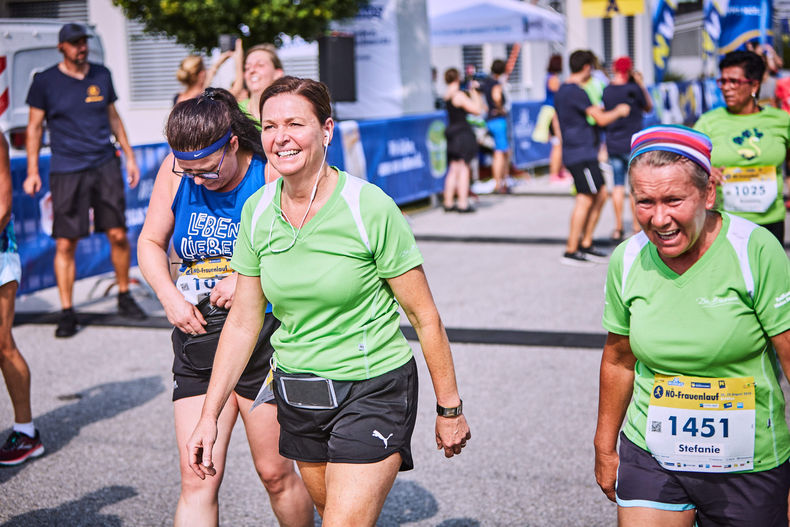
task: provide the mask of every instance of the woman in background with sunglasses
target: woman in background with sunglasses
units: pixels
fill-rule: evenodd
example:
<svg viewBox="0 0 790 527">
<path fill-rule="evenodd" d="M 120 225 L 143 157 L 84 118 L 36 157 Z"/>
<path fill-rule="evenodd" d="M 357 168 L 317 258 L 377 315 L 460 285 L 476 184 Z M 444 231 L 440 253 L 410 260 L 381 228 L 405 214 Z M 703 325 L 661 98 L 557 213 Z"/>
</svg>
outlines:
<svg viewBox="0 0 790 527">
<path fill-rule="evenodd" d="M 694 128 L 709 136 L 713 144 L 711 178 L 717 185 L 717 205 L 720 209 L 740 216 L 764 227 L 784 243 L 786 209 L 783 200 L 783 183 L 787 153 L 790 142 L 790 114 L 776 108 L 759 106 L 757 96 L 766 66 L 763 57 L 750 51 L 733 51 L 724 56 L 719 65 L 720 77 L 717 81 L 722 93 L 726 107 L 717 108 L 702 115 Z"/>
<path fill-rule="evenodd" d="M 269 362 L 272 352 L 269 337 L 280 324 L 273 316 L 267 316 L 254 350 L 239 381 L 219 417 L 217 442 L 214 449 L 214 467 L 218 477 L 201 480 L 189 467 L 186 446 L 189 435 L 198 421 L 211 374 L 214 354 L 227 313 L 233 302 L 237 275 L 229 266 L 238 229 L 242 208 L 247 198 L 264 185 L 265 160 L 259 134 L 254 122 L 242 113 L 233 96 L 225 90 L 208 88 L 201 96 L 176 104 L 168 118 L 165 133 L 172 151 L 162 163 L 156 178 L 145 222 L 138 241 L 138 258 L 140 269 L 160 300 L 169 321 L 173 324 L 174 374 L 173 394 L 176 437 L 180 456 L 181 492 L 175 516 L 175 526 L 218 525 L 218 492 L 224 469 L 227 448 L 236 418 L 240 414 L 244 422 L 255 467 L 269 494 L 273 510 L 281 525 L 304 526 L 313 525 L 313 508 L 308 494 L 291 461 L 280 456 L 278 451 L 279 431 L 275 405 L 263 404 L 251 418 L 252 403 L 269 370 Z M 173 283 L 167 253 L 170 242 L 182 261 L 177 280 Z"/>
</svg>

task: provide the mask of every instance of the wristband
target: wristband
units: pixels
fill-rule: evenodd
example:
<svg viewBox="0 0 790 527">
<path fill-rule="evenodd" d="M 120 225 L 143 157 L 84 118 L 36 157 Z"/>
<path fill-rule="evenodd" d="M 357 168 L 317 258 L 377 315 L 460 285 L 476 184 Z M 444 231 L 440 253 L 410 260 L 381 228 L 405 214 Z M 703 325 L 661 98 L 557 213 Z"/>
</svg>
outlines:
<svg viewBox="0 0 790 527">
<path fill-rule="evenodd" d="M 436 408 L 438 416 L 446 417 L 450 418 L 457 417 L 462 415 L 463 407 L 463 402 L 461 401 L 459 405 L 456 407 L 447 408 L 442 406 L 437 403 Z"/>
</svg>

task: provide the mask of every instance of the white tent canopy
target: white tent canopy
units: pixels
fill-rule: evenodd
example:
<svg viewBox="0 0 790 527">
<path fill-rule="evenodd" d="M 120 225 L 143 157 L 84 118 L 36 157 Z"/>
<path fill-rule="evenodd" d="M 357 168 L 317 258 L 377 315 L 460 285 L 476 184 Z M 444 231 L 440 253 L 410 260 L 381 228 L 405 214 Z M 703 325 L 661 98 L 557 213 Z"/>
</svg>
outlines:
<svg viewBox="0 0 790 527">
<path fill-rule="evenodd" d="M 565 42 L 565 21 L 563 16 L 551 10 L 539 7 L 516 0 L 428 0 L 428 13 L 431 32 L 431 42 L 433 46 L 456 45 L 469 45 L 489 43 L 510 43 L 534 40 Z"/>
</svg>

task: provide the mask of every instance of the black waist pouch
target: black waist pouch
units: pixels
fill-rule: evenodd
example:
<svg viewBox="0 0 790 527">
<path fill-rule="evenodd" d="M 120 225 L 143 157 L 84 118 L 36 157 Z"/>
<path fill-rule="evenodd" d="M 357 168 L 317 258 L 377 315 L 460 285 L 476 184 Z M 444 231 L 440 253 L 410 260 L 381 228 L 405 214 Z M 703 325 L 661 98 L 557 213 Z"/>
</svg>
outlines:
<svg viewBox="0 0 790 527">
<path fill-rule="evenodd" d="M 193 336 L 188 334 L 182 334 L 184 338 L 181 348 L 182 358 L 191 368 L 200 371 L 211 370 L 221 332 L 229 312 L 223 308 L 211 305 L 207 296 L 197 306 L 206 321 L 205 329 L 206 333 Z"/>
</svg>

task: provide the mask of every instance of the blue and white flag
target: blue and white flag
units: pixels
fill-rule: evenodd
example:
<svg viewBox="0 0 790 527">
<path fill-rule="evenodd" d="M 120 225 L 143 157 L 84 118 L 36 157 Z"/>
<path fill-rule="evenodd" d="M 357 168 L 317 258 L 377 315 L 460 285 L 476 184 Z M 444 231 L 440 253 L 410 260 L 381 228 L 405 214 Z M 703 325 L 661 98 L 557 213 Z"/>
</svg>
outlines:
<svg viewBox="0 0 790 527">
<path fill-rule="evenodd" d="M 722 22 L 721 35 L 719 39 L 719 54 L 725 54 L 735 50 L 744 48 L 745 44 L 753 40 L 757 40 L 762 44 L 771 44 L 773 33 L 771 29 L 772 11 L 772 2 L 768 0 L 729 0 L 729 4 Z"/>
<path fill-rule="evenodd" d="M 670 51 L 671 42 L 674 34 L 674 21 L 676 5 L 676 0 L 658 0 L 652 22 L 653 34 L 653 56 L 654 64 L 655 82 L 658 83 L 662 81 L 667 68 Z"/>
<path fill-rule="evenodd" d="M 717 55 L 722 28 L 722 20 L 728 8 L 729 0 L 704 0 L 703 5 L 703 21 L 704 25 L 703 36 L 703 57 L 706 62 L 714 59 Z"/>
</svg>

